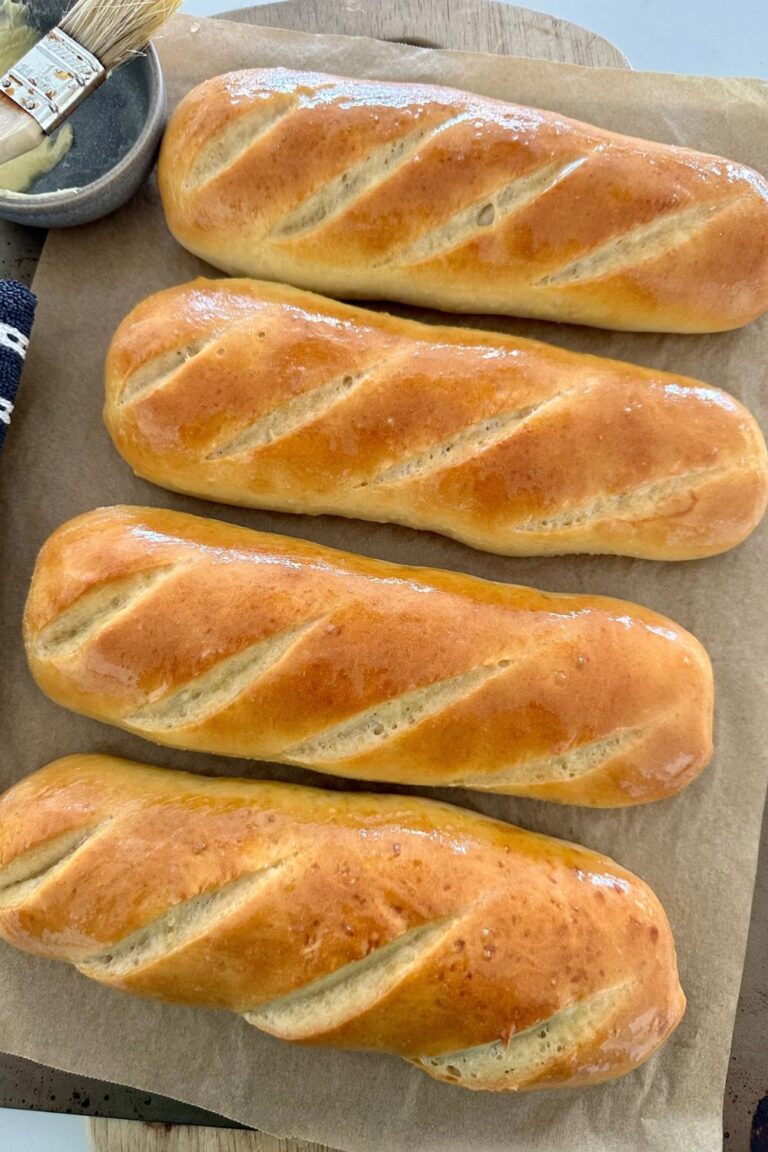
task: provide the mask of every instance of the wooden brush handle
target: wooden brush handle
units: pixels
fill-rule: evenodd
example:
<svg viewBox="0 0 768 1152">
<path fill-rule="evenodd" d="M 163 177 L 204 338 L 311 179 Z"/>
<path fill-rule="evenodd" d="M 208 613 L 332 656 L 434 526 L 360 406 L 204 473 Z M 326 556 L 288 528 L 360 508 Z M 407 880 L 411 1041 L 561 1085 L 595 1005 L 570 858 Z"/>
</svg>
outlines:
<svg viewBox="0 0 768 1152">
<path fill-rule="evenodd" d="M 32 150 L 46 139 L 45 133 L 31 114 L 27 113 L 14 102 L 0 92 L 0 164 L 4 164 Z"/>
</svg>

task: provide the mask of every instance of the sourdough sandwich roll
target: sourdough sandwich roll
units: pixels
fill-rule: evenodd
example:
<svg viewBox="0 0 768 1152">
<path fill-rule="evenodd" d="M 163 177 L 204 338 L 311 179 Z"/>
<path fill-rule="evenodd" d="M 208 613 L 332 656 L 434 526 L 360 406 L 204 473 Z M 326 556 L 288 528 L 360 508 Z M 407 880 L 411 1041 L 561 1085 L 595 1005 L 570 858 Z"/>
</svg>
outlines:
<svg viewBox="0 0 768 1152">
<path fill-rule="evenodd" d="M 663 909 L 647 885 L 609 859 L 575 845 L 521 830 L 461 809 L 413 797 L 333 793 L 283 784 L 201 777 L 139 765 L 105 756 L 70 756 L 24 779 L 0 799 L 0 936 L 18 948 L 74 964 L 85 975 L 124 991 L 185 1004 L 228 1009 L 278 1038 L 310 1044 L 396 1053 L 439 1080 L 488 1091 L 596 1083 L 626 1073 L 647 1059 L 677 1025 L 685 1009 L 671 932 Z"/>
<path fill-rule="evenodd" d="M 430 85 L 349 79 L 320 74 L 274 69 L 235 72 L 203 82 L 182 101 L 169 122 L 159 161 L 159 184 L 169 228 L 182 245 L 226 272 L 278 280 L 343 298 L 392 299 L 458 312 L 495 312 L 632 330 L 703 332 L 731 329 L 751 321 L 768 308 L 768 183 L 752 169 L 714 156 L 618 135 L 559 115 Z"/>
<path fill-rule="evenodd" d="M 43 690 L 63 705 L 163 744 L 220 754 L 295 764 L 338 775 L 417 785 L 452 785 L 596 806 L 626 805 L 657 799 L 682 789 L 706 763 L 711 753 L 712 679 L 706 652 L 692 636 L 662 616 L 625 602 L 600 597 L 555 595 L 441 571 L 393 565 L 304 542 L 159 509 L 119 507 L 96 510 L 62 526 L 40 552 L 26 608 L 24 630 L 31 670 Z"/>
<path fill-rule="evenodd" d="M 354 308 L 284 286 L 246 280 L 199 281 L 150 296 L 123 321 L 112 342 L 106 364 L 105 420 L 117 448 L 138 474 L 165 487 L 230 503 L 308 513 L 333 513 L 436 530 L 488 551 L 511 554 L 612 552 L 658 559 L 687 559 L 724 551 L 747 536 L 764 512 L 768 482 L 765 442 L 751 415 L 731 397 L 698 381 L 555 348 L 542 343 L 487 332 L 425 325 Z"/>
</svg>

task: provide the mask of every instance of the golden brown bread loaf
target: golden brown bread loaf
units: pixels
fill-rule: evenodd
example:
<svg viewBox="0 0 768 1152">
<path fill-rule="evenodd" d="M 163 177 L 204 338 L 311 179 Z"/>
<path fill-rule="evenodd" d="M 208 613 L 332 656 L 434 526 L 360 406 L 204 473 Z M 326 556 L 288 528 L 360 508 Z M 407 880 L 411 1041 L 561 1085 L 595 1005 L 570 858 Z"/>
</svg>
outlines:
<svg viewBox="0 0 768 1152">
<path fill-rule="evenodd" d="M 291 288 L 262 282 L 200 280 L 150 296 L 124 320 L 113 339 L 106 365 L 106 423 L 118 449 L 138 474 L 165 487 L 226 502 L 306 513 L 334 513 L 437 530 L 481 549 L 510 554 L 613 552 L 657 559 L 686 559 L 725 551 L 749 534 L 765 510 L 768 470 L 764 440 L 751 415 L 726 393 L 686 378 L 571 352 L 509 336 L 421 324 L 344 305 Z"/>
<path fill-rule="evenodd" d="M 310 1044 L 396 1053 L 436 1078 L 475 1089 L 512 1090 L 599 1082 L 626 1073 L 648 1058 L 679 1022 L 686 1003 L 677 976 L 674 944 L 665 913 L 647 885 L 608 859 L 575 845 L 530 833 L 447 805 L 412 797 L 333 793 L 283 784 L 207 778 L 142 766 L 104 756 L 70 756 L 23 780 L 0 799 L 0 936 L 18 948 L 72 963 L 83 973 L 109 986 L 174 1002 L 232 1010 L 276 1037 Z"/>
<path fill-rule="evenodd" d="M 553 114 L 442 87 L 345 78 L 277 69 L 235 72 L 206 81 L 185 97 L 170 120 L 159 160 L 159 182 L 168 225 L 180 244 L 229 273 L 283 281 L 342 298 L 392 299 L 458 312 L 495 312 L 632 330 L 703 332 L 731 329 L 751 321 L 768 308 L 768 183 L 753 170 L 714 156 L 619 135 Z"/>
<path fill-rule="evenodd" d="M 554 595 L 453 573 L 393 565 L 304 542 L 154 508 L 106 508 L 69 521 L 45 543 L 36 566 L 25 614 L 25 638 L 31 668 L 41 688 L 61 704 L 163 744 L 221 754 L 286 762 L 344 776 L 422 785 L 453 785 L 596 806 L 626 805 L 657 799 L 681 790 L 705 765 L 711 753 L 712 678 L 707 654 L 693 637 L 664 617 L 627 603 L 600 597 Z"/>
</svg>

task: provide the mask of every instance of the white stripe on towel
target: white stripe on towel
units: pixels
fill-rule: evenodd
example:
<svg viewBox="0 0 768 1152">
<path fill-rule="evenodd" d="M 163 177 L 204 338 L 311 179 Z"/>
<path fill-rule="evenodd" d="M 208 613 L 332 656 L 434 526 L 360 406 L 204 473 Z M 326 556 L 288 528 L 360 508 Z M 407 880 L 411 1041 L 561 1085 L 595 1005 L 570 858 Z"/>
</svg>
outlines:
<svg viewBox="0 0 768 1152">
<path fill-rule="evenodd" d="M 0 346 L 8 348 L 19 354 L 23 358 L 25 357 L 29 342 L 28 337 L 14 327 L 4 322 L 0 321 Z"/>
</svg>

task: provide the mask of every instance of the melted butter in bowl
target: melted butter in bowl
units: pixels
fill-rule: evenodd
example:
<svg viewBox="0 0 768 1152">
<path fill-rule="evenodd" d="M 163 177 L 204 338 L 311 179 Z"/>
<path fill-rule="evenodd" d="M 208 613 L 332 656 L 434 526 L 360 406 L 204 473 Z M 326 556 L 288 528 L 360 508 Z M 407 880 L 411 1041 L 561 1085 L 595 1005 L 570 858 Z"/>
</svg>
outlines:
<svg viewBox="0 0 768 1152">
<path fill-rule="evenodd" d="M 73 131 L 71 123 L 66 123 L 62 128 L 31 151 L 5 164 L 0 165 L 0 189 L 15 192 L 26 192 L 41 177 L 47 174 L 60 162 L 70 149 L 73 139 Z M 40 32 L 34 28 L 30 11 L 25 3 L 14 0 L 0 0 L 0 74 L 5 72 L 32 48 L 40 37 Z"/>
<path fill-rule="evenodd" d="M 82 224 L 105 215 L 121 206 L 136 192 L 151 170 L 165 123 L 166 97 L 158 55 L 150 44 L 147 50 L 117 69 L 73 114 L 61 129 L 31 153 L 0 167 L 0 218 L 38 227 L 63 227 Z M 68 5 L 66 0 L 0 0 L 0 75 L 38 39 L 59 23 Z"/>
</svg>

